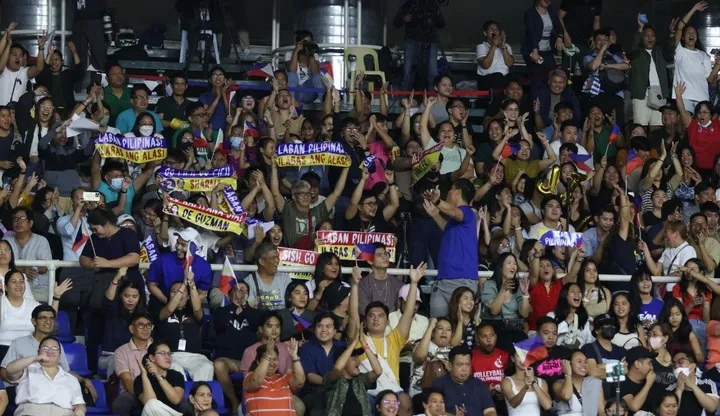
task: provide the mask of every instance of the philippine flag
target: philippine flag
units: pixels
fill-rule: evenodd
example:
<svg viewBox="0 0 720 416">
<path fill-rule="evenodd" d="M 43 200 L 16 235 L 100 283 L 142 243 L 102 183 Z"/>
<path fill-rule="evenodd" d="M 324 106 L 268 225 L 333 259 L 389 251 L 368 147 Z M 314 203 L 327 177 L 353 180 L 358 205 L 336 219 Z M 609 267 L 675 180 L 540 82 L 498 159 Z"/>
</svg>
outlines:
<svg viewBox="0 0 720 416">
<path fill-rule="evenodd" d="M 255 125 L 254 126 L 251 122 L 246 120 L 244 124 L 243 137 L 249 136 L 254 137 L 259 137 L 260 135 Z"/>
<path fill-rule="evenodd" d="M 569 153 L 568 156 L 575 164 L 577 168 L 587 173 L 594 169 L 590 167 L 586 163 L 593 155 L 582 155 L 573 153 Z"/>
<path fill-rule="evenodd" d="M 354 257 L 358 260 L 373 261 L 375 256 L 375 246 L 372 244 L 356 244 L 354 248 Z"/>
<path fill-rule="evenodd" d="M 609 144 L 611 144 L 619 137 L 620 133 L 620 129 L 618 125 L 616 124 L 615 124 L 609 137 Z"/>
<path fill-rule="evenodd" d="M 548 352 L 541 337 L 538 335 L 534 337 L 514 344 L 515 350 L 519 357 L 523 361 L 523 365 L 527 367 L 538 361 L 548 357 Z"/>
<path fill-rule="evenodd" d="M 196 242 L 193 241 L 189 242 L 187 251 L 185 256 L 184 267 L 186 269 L 192 265 L 194 258 L 195 255 L 197 251 L 197 247 Z"/>
<path fill-rule="evenodd" d="M 80 229 L 77 234 L 74 242 L 72 247 L 72 251 L 77 253 L 81 250 L 90 238 L 90 234 L 85 232 L 85 224 L 81 220 L 81 225 Z"/>
<path fill-rule="evenodd" d="M 627 153 L 626 164 L 626 175 L 628 175 L 636 169 L 642 167 L 644 163 L 642 159 L 637 156 L 636 151 L 632 149 Z"/>
<path fill-rule="evenodd" d="M 266 64 L 259 63 L 259 64 L 254 65 L 248 69 L 247 74 L 248 77 L 259 77 L 264 78 L 273 77 L 274 73 L 272 65 L 270 63 Z"/>
<path fill-rule="evenodd" d="M 229 293 L 233 286 L 237 283 L 237 279 L 233 269 L 228 257 L 226 256 L 220 278 L 219 289 L 226 295 Z"/>
</svg>

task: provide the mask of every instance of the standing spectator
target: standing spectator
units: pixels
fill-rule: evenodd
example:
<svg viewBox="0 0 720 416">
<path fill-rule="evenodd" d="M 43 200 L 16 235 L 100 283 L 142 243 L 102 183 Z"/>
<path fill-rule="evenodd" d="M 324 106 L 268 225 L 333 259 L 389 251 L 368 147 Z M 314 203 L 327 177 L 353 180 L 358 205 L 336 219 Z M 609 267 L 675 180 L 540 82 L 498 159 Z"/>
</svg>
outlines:
<svg viewBox="0 0 720 416">
<path fill-rule="evenodd" d="M 135 281 L 122 281 L 127 272 L 127 268 L 120 268 L 106 291 L 105 298 L 103 302 L 103 311 L 105 315 L 105 328 L 102 346 L 103 350 L 97 368 L 105 370 L 108 375 L 114 373 L 114 362 L 113 355 L 115 350 L 129 341 L 132 336 L 130 329 L 132 315 L 145 311 L 145 304 L 140 302 L 140 291 L 146 288 L 139 287 Z"/>
<path fill-rule="evenodd" d="M 168 97 L 163 97 L 159 99 L 155 107 L 155 110 L 161 122 L 166 138 L 172 138 L 176 129 L 171 128 L 171 123 L 175 120 L 187 122 L 186 110 L 191 102 L 185 98 L 185 93 L 188 87 L 187 78 L 183 73 L 176 73 L 170 78 L 172 91 L 172 95 Z"/>
<path fill-rule="evenodd" d="M 127 174 L 125 166 L 120 162 L 116 160 L 108 160 L 101 166 L 101 158 L 99 153 L 96 153 L 92 159 L 91 172 L 91 177 L 92 189 L 96 190 L 104 195 L 106 204 L 110 206 L 115 215 L 127 214 L 132 215 L 132 203 L 136 192 L 142 189 L 154 173 L 155 162 L 150 162 L 146 163 L 141 173 L 133 180 Z"/>
<path fill-rule="evenodd" d="M 576 126 L 580 121 L 581 111 L 579 102 L 572 88 L 568 83 L 568 76 L 566 72 L 561 69 L 554 69 L 549 74 L 547 84 L 543 84 L 533 90 L 531 96 L 535 103 L 538 109 L 534 112 L 535 118 L 535 125 L 538 130 L 553 125 L 556 120 L 559 127 L 562 123 L 562 118 L 569 119 L 566 117 L 559 117 L 557 106 L 563 103 L 571 109 L 573 115 L 569 118 Z M 551 133 L 548 138 L 553 137 Z"/>
<path fill-rule="evenodd" d="M 708 6 L 707 1 L 698 1 L 682 19 L 675 21 L 676 25 L 673 32 L 675 45 L 675 67 L 673 83 L 676 87 L 672 98 L 677 99 L 680 94 L 683 101 L 684 108 L 694 112 L 697 118 L 699 110 L 695 107 L 702 102 L 709 100 L 709 91 L 708 84 L 715 86 L 720 68 L 720 58 L 716 57 L 714 61 L 706 51 L 699 39 L 697 29 L 689 23 L 695 13 L 705 11 Z M 683 83 L 687 89 L 678 95 L 677 87 Z M 714 152 L 708 156 L 712 159 Z"/>
<path fill-rule="evenodd" d="M 447 308 L 451 294 L 459 286 L 477 287 L 478 239 L 475 214 L 469 205 L 473 200 L 475 192 L 474 187 L 468 179 L 458 179 L 448 193 L 445 201 L 441 200 L 440 193 L 437 189 L 425 194 L 424 209 L 428 214 L 443 231 L 438 266 L 438 281 L 434 287 L 430 302 L 431 316 L 436 317 L 447 315 Z M 447 216 L 447 220 L 440 213 Z"/>
<path fill-rule="evenodd" d="M 31 213 L 27 208 L 19 206 L 12 211 L 11 215 L 14 234 L 7 235 L 3 238 L 9 243 L 12 248 L 13 253 L 16 253 L 15 260 L 52 260 L 50 246 L 46 238 L 32 232 L 33 223 Z M 34 298 L 38 301 L 44 301 L 48 298 L 49 282 L 48 271 L 47 267 L 42 266 L 38 267 L 34 266 L 21 266 L 17 269 L 22 271 L 29 280 L 30 289 Z"/>
<path fill-rule="evenodd" d="M 164 128 L 160 118 L 156 112 L 148 110 L 148 102 L 151 92 L 148 87 L 143 84 L 135 84 L 131 91 L 132 108 L 127 109 L 118 114 L 115 124 L 115 127 L 123 134 L 131 131 L 136 123 L 137 116 L 143 113 L 149 113 L 153 118 L 155 126 L 154 132 L 162 132 Z M 143 136 L 149 136 L 152 134 L 143 134 Z"/>
<path fill-rule="evenodd" d="M 17 23 L 11 22 L 2 38 L 0 40 L 0 72 L 0 104 L 6 105 L 10 102 L 17 102 L 27 89 L 29 80 L 35 79 L 43 70 L 45 65 L 44 46 L 47 40 L 46 36 L 38 37 L 38 54 L 35 66 L 31 67 L 26 67 L 26 57 L 28 53 L 22 45 L 16 43 L 9 45 L 11 32 L 16 27 Z"/>
<path fill-rule="evenodd" d="M 407 0 L 399 9 L 392 24 L 397 28 L 405 27 L 404 46 L 404 75 L 402 88 L 408 90 L 417 88 L 423 90 L 430 86 L 437 73 L 437 55 L 438 49 L 436 29 L 441 29 L 445 27 L 445 21 L 437 3 L 432 0 Z M 427 57 L 427 62 L 419 62 L 422 56 Z M 422 75 L 426 75 L 427 79 L 421 79 Z"/>
<path fill-rule="evenodd" d="M 161 340 L 150 344 L 147 353 L 138 364 L 141 374 L 135 378 L 133 389 L 138 401 L 142 403 L 143 413 L 149 416 L 181 416 L 187 404 L 183 403 L 184 389 L 184 381 L 183 374 L 171 368 L 172 364 L 173 354 L 169 345 Z"/>
<path fill-rule="evenodd" d="M 670 100 L 668 103 L 660 108 L 662 128 L 658 128 L 651 131 L 648 137 L 653 148 L 661 155 L 660 146 L 664 145 L 669 155 L 677 157 L 677 154 L 671 154 L 672 145 L 676 143 L 680 143 L 680 148 L 687 146 L 687 133 L 685 128 L 681 124 L 680 114 L 675 100 Z"/>
<path fill-rule="evenodd" d="M 582 352 L 586 355 L 587 363 L 588 375 L 602 379 L 606 378 L 606 365 L 620 362 L 626 354 L 625 349 L 612 343 L 613 339 L 620 329 L 615 317 L 607 313 L 597 315 L 593 321 L 593 330 L 596 337 L 596 341 L 582 347 Z"/>
<path fill-rule="evenodd" d="M 413 362 L 411 367 L 410 384 L 409 394 L 413 397 L 419 394 L 424 390 L 423 385 L 428 380 L 433 380 L 443 374 L 438 372 L 425 376 L 425 371 L 431 371 L 441 365 L 445 370 L 444 363 L 448 358 L 448 354 L 451 349 L 451 345 L 453 332 L 452 325 L 449 319 L 445 317 L 440 318 L 431 318 L 427 329 L 421 340 L 415 347 L 413 351 Z"/>
<path fill-rule="evenodd" d="M 279 372 L 283 374 L 292 369 L 292 363 L 289 356 L 287 347 L 279 341 L 281 332 L 282 323 L 282 319 L 277 311 L 266 311 L 261 314 L 258 324 L 259 328 L 259 341 L 244 350 L 241 365 L 241 370 L 246 376 L 257 357 L 257 350 L 262 346 L 267 345 L 271 339 L 278 348 L 278 360 Z"/>
<path fill-rule="evenodd" d="M 199 293 L 194 278 L 192 268 L 186 268 L 184 280 L 171 285 L 169 302 L 160 311 L 158 317 L 158 336 L 168 340 L 172 352 L 173 367 L 182 372 L 187 371 L 193 380 L 200 381 L 209 381 L 213 379 L 214 373 L 213 363 L 201 353 L 202 347 L 202 337 L 200 332 L 204 314 Z M 189 294 L 189 303 L 187 291 Z"/>
<path fill-rule="evenodd" d="M 640 267 L 631 277 L 629 294 L 633 308 L 632 312 L 640 322 L 645 330 L 649 329 L 650 325 L 657 321 L 663 307 L 663 301 L 655 296 L 657 289 L 652 281 L 652 275 L 646 267 Z"/>
<path fill-rule="evenodd" d="M 312 33 L 306 30 L 297 30 L 295 34 L 296 47 L 292 52 L 287 54 L 285 59 L 289 88 L 312 88 L 324 90 L 325 89 L 320 71 L 319 61 L 319 57 L 316 52 L 312 49 L 313 41 L 313 37 Z M 292 94 L 298 102 L 305 103 L 313 103 L 318 97 L 318 93 L 302 93 L 296 92 Z M 321 102 L 323 99 L 322 93 L 319 98 Z"/>
<path fill-rule="evenodd" d="M 417 345 L 417 344 L 426 332 L 429 323 L 428 318 L 418 313 L 419 308 L 422 301 L 419 289 L 417 289 L 416 296 L 416 300 L 415 312 L 411 326 L 408 342 L 411 345 Z M 398 325 L 408 299 L 410 284 L 405 284 L 400 289 L 397 296 L 396 309 L 389 314 L 389 318 L 388 333 Z"/>
<path fill-rule="evenodd" d="M 695 106 L 690 108 L 686 107 L 686 103 L 685 94 L 688 89 L 688 85 L 681 81 L 675 87 L 676 103 L 680 117 L 681 126 L 687 130 L 688 138 L 688 142 L 697 157 L 697 167 L 701 169 L 704 174 L 714 168 L 714 159 L 720 140 L 720 121 L 714 117 L 708 101 L 699 101 Z M 689 111 L 694 111 L 694 117 L 688 112 Z"/>
<path fill-rule="evenodd" d="M 677 373 L 677 381 L 675 391 L 680 397 L 680 406 L 677 413 L 686 416 L 701 416 L 707 414 L 715 414 L 718 408 L 718 401 L 719 397 L 715 381 L 706 378 L 698 368 L 692 353 L 682 350 L 674 352 L 672 357 L 675 371 L 681 370 Z"/>
<path fill-rule="evenodd" d="M 346 225 L 345 229 L 349 231 L 370 232 L 392 232 L 395 228 L 388 222 L 391 221 L 399 208 L 400 202 L 397 187 L 394 181 L 394 172 L 390 170 L 385 171 L 385 176 L 392 178 L 387 184 L 389 196 L 388 204 L 379 204 L 378 196 L 372 188 L 369 190 L 364 190 L 365 185 L 370 176 L 367 170 L 363 169 L 361 178 L 351 198 L 350 204 L 345 212 Z"/>
<path fill-rule="evenodd" d="M 291 281 L 289 274 L 277 272 L 280 260 L 280 256 L 276 246 L 271 241 L 265 241 L 259 246 L 255 252 L 256 263 L 258 267 L 257 272 L 248 276 L 245 280 L 249 288 L 249 292 L 248 301 L 249 305 L 259 310 L 278 310 L 285 307 L 285 293 L 287 287 Z"/>
<path fill-rule="evenodd" d="M 231 374 L 240 373 L 244 351 L 253 344 L 259 327 L 260 313 L 248 305 L 247 300 L 249 293 L 249 287 L 246 281 L 238 281 L 232 288 L 229 294 L 230 304 L 216 309 L 212 314 L 217 343 L 215 351 L 214 368 L 215 376 L 221 384 L 224 393 L 230 401 L 231 409 L 237 409 L 240 404 L 240 400 L 232 385 Z"/>
<path fill-rule="evenodd" d="M 124 68 L 117 64 L 112 64 L 107 70 L 107 80 L 108 84 L 105 88 L 103 94 L 104 100 L 110 112 L 110 117 L 109 124 L 114 125 L 119 114 L 123 111 L 132 108 L 130 88 L 127 86 Z"/>
<path fill-rule="evenodd" d="M 76 3 L 76 7 L 74 17 L 72 29 L 72 38 L 74 42 L 78 47 L 78 54 L 83 65 L 89 60 L 90 64 L 98 71 L 103 71 L 106 67 L 107 51 L 108 45 L 104 31 L 103 17 L 109 13 L 107 0 L 86 0 Z"/>
<path fill-rule="evenodd" d="M 449 352 L 450 371 L 445 375 L 433 381 L 432 387 L 442 390 L 445 394 L 445 412 L 454 413 L 461 407 L 469 415 L 495 416 L 497 413 L 487 387 L 482 381 L 472 376 L 471 367 L 471 350 L 465 345 L 455 347 Z"/>
<path fill-rule="evenodd" d="M 655 383 L 656 377 L 655 371 L 653 371 L 653 364 L 658 353 L 649 350 L 642 346 L 637 346 L 629 350 L 625 358 L 628 370 L 626 377 L 626 381 L 621 384 L 621 396 L 630 411 L 634 413 L 641 411 L 654 412 L 657 410 L 657 405 L 662 402 L 663 386 L 661 383 Z"/>
<path fill-rule="evenodd" d="M 499 23 L 488 19 L 483 25 L 483 32 L 486 41 L 476 46 L 477 74 L 477 89 L 481 90 L 494 89 L 498 88 L 506 84 L 505 79 L 514 63 L 513 50 L 507 42 L 505 30 L 501 30 Z"/>
<path fill-rule="evenodd" d="M 141 362 L 143 358 L 147 353 L 152 341 L 151 335 L 153 329 L 153 325 L 151 316 L 143 311 L 132 315 L 130 320 L 129 329 L 132 335 L 130 341 L 116 349 L 113 357 L 114 363 L 114 371 L 119 380 L 119 392 L 112 405 L 112 409 L 113 413 L 123 416 L 129 416 L 132 411 L 140 409 L 142 406 L 141 402 L 137 399 L 134 389 L 134 380 L 141 375 Z"/>
<path fill-rule="evenodd" d="M 443 146 L 440 152 L 443 157 L 440 171 L 441 175 L 458 171 L 461 176 L 466 172 L 471 161 L 475 150 L 472 145 L 469 145 L 467 150 L 463 148 L 455 142 L 455 128 L 452 122 L 446 120 L 439 123 L 437 141 L 431 136 L 429 129 L 429 120 L 433 108 L 438 105 L 437 97 L 430 97 L 421 117 L 420 123 L 421 135 L 420 139 L 425 151 L 437 145 L 439 141 Z"/>
<path fill-rule="evenodd" d="M 77 415 L 84 415 L 86 408 L 80 385 L 77 379 L 62 369 L 59 365 L 61 352 L 60 343 L 56 338 L 49 336 L 41 341 L 36 355 L 20 358 L 10 362 L 7 366 L 8 379 L 12 382 L 17 383 L 17 390 L 16 403 L 18 407 L 16 412 L 20 415 L 59 414 L 64 415 L 70 414 Z"/>
<path fill-rule="evenodd" d="M 74 43 L 71 40 L 67 45 L 72 57 L 72 69 L 67 70 L 63 70 L 63 55 L 61 50 L 54 49 L 54 44 L 50 50 L 50 56 L 46 57 L 47 61 L 44 69 L 36 78 L 37 84 L 44 85 L 50 89 L 49 93 L 53 103 L 63 117 L 69 114 L 74 109 L 75 99 L 73 89 L 73 84 L 81 79 L 85 72 L 81 64 L 81 58 Z"/>
<path fill-rule="evenodd" d="M 635 56 L 631 61 L 630 82 L 630 87 L 633 103 L 633 118 L 634 122 L 650 128 L 654 130 L 663 125 L 664 113 L 659 112 L 656 106 L 650 106 L 653 101 L 657 101 L 655 95 L 659 93 L 665 102 L 672 92 L 668 83 L 667 70 L 667 63 L 671 59 L 666 59 L 663 47 L 656 42 L 656 33 L 654 28 L 641 22 L 638 15 L 638 30 L 634 36 L 633 45 Z"/>
<path fill-rule="evenodd" d="M 198 102 L 204 105 L 208 115 L 208 120 L 210 127 L 216 130 L 224 128 L 228 118 L 234 113 L 234 108 L 236 104 L 236 98 L 231 102 L 229 102 L 227 93 L 231 84 L 231 80 L 227 78 L 225 70 L 220 66 L 214 66 L 208 73 L 210 74 L 209 83 L 211 90 L 202 94 L 198 98 Z M 209 141 L 211 138 L 205 138 Z"/>
<path fill-rule="evenodd" d="M 533 7 L 525 11 L 524 15 L 525 29 L 525 37 L 522 44 L 521 50 L 524 60 L 531 72 L 538 74 L 532 83 L 536 86 L 544 84 L 547 79 L 547 72 L 556 66 L 555 55 L 565 49 L 563 39 L 566 35 L 557 11 L 550 5 L 550 0 L 535 0 Z"/>
<path fill-rule="evenodd" d="M 387 274 L 387 270 L 390 266 L 389 257 L 389 252 L 383 243 L 376 242 L 372 244 L 375 246 L 374 257 L 371 263 L 371 270 L 370 274 L 363 278 L 358 285 L 359 295 L 359 307 L 362 312 L 371 303 L 380 302 L 386 306 L 390 311 L 395 311 L 396 303 L 400 289 L 403 287 L 404 283 L 399 276 L 392 276 Z"/>
<path fill-rule="evenodd" d="M 600 29 L 600 19 L 602 11 L 602 0 L 563 0 L 558 13 L 559 19 L 565 31 L 564 42 L 565 47 L 575 46 L 579 51 L 572 55 L 563 55 L 563 60 L 562 64 L 564 68 L 569 68 L 571 72 L 574 72 L 578 66 L 583 67 L 581 60 L 589 51 L 588 47 L 592 44 L 592 40 L 593 32 Z"/>
<path fill-rule="evenodd" d="M 555 382 L 563 379 L 562 363 L 571 358 L 571 350 L 564 346 L 558 344 L 558 323 L 552 318 L 546 316 L 538 319 L 537 323 L 538 333 L 543 340 L 543 344 L 548 352 L 548 357 L 533 364 L 535 374 L 551 385 Z"/>
</svg>

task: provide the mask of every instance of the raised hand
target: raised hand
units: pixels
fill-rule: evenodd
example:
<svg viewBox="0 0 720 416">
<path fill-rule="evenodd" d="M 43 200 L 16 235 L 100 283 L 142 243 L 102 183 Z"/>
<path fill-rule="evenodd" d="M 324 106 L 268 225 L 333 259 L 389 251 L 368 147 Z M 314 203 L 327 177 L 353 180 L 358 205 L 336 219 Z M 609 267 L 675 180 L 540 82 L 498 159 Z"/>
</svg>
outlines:
<svg viewBox="0 0 720 416">
<path fill-rule="evenodd" d="M 356 264 L 353 268 L 351 281 L 352 285 L 357 285 L 363 279 L 362 274 L 360 269 L 358 265 Z"/>
<path fill-rule="evenodd" d="M 701 2 L 698 2 L 693 6 L 693 10 L 698 11 L 705 11 L 708 7 L 708 3 L 705 1 L 699 1 Z"/>
<path fill-rule="evenodd" d="M 298 358 L 298 348 L 299 348 L 297 340 L 293 338 L 292 338 L 287 342 L 285 343 L 287 347 L 288 351 L 289 354 L 292 360 L 297 360 Z"/>
<path fill-rule="evenodd" d="M 676 94 L 677 97 L 682 97 L 682 96 L 686 90 L 686 86 L 684 82 L 680 81 L 674 87 Z"/>
<path fill-rule="evenodd" d="M 18 23 L 13 21 L 14 22 L 10 22 L 10 23 L 6 29 L 6 33 L 9 34 L 17 27 Z"/>
<path fill-rule="evenodd" d="M 421 262 L 416 270 L 411 264 L 409 275 L 411 283 L 417 283 L 421 280 L 425 273 L 427 268 L 427 266 L 425 262 Z"/>
</svg>

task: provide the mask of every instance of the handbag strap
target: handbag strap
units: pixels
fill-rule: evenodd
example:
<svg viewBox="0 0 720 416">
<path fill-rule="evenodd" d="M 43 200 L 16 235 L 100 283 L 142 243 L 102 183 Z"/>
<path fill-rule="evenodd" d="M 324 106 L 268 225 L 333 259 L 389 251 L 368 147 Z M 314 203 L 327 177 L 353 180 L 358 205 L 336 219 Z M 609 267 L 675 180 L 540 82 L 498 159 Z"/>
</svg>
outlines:
<svg viewBox="0 0 720 416">
<path fill-rule="evenodd" d="M 581 406 L 582 406 L 583 403 L 582 398 L 578 391 L 574 385 L 573 383 L 573 392 L 574 394 L 577 398 Z"/>
</svg>

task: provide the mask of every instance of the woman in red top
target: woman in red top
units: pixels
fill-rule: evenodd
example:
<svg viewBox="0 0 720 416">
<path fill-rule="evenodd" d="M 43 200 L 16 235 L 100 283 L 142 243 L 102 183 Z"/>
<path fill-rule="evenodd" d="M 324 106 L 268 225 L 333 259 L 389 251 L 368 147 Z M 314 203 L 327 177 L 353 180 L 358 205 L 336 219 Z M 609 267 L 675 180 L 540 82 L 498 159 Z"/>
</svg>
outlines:
<svg viewBox="0 0 720 416">
<path fill-rule="evenodd" d="M 696 334 L 700 342 L 700 348 L 706 356 L 706 346 L 707 336 L 706 334 L 707 324 L 710 319 L 710 306 L 712 302 L 712 293 L 720 294 L 720 286 L 710 279 L 705 276 L 705 269 L 702 261 L 696 257 L 687 261 L 684 267 L 679 267 L 678 270 L 682 272 L 682 277 L 680 283 L 675 285 L 672 290 L 672 295 L 680 301 L 684 307 L 694 333 Z"/>
<path fill-rule="evenodd" d="M 681 82 L 675 86 L 676 97 L 676 101 L 681 120 L 682 126 L 687 129 L 689 143 L 696 153 L 698 167 L 707 172 L 713 169 L 713 164 L 714 158 L 720 145 L 720 120 L 712 118 L 711 103 L 707 101 L 703 101 L 697 104 L 695 109 L 688 109 L 694 111 L 695 117 L 694 119 L 685 107 L 682 95 L 686 89 L 685 83 Z"/>
<path fill-rule="evenodd" d="M 283 374 L 278 374 L 278 348 L 271 338 L 266 344 L 258 347 L 256 359 L 244 380 L 243 384 L 246 409 L 245 414 L 249 416 L 260 414 L 264 416 L 296 416 L 293 393 L 299 391 L 305 383 L 305 374 L 298 355 L 298 343 L 294 338 L 279 348 L 287 348 L 293 363 L 293 370 Z"/>
<path fill-rule="evenodd" d="M 562 279 L 558 279 L 551 259 L 543 256 L 544 250 L 542 245 L 538 241 L 530 251 L 529 255 L 530 263 L 529 271 L 530 281 L 530 299 L 531 311 L 528 317 L 528 325 L 529 329 L 535 331 L 538 318 L 545 316 L 550 312 L 554 310 L 557 303 L 560 292 L 565 283 L 575 282 L 575 279 L 571 276 L 567 275 Z"/>
</svg>

